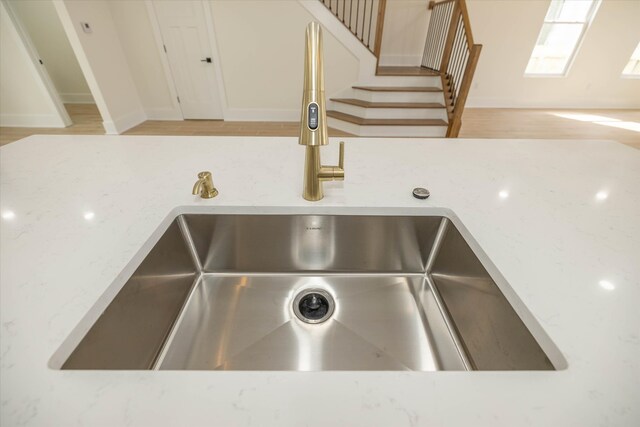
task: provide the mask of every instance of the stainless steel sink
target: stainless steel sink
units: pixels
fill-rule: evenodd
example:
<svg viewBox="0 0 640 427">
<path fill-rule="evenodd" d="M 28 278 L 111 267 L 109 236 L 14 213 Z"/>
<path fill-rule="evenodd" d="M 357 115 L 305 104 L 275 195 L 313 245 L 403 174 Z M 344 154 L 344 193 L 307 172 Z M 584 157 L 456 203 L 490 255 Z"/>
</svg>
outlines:
<svg viewBox="0 0 640 427">
<path fill-rule="evenodd" d="M 62 369 L 254 370 L 405 370 L 426 371 L 449 370 L 554 370 L 554 364 L 501 291 L 509 286 L 499 276 L 500 287 L 483 266 L 489 262 L 478 248 L 474 251 L 451 219 L 441 216 L 259 215 L 196 215 L 178 216 L 62 365 Z"/>
</svg>

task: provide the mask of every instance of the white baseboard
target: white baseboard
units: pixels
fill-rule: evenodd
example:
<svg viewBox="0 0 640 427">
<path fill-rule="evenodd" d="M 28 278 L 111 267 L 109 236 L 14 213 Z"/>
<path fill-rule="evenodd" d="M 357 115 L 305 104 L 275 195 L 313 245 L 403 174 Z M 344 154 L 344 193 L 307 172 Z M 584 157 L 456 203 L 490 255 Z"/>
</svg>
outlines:
<svg viewBox="0 0 640 427">
<path fill-rule="evenodd" d="M 103 121 L 103 126 L 105 130 L 106 134 L 121 134 L 127 130 L 145 121 L 147 117 L 143 111 L 139 110 L 140 111 L 135 111 L 119 117 L 117 119 L 110 121 Z"/>
<path fill-rule="evenodd" d="M 163 120 L 180 121 L 184 119 L 180 111 L 172 108 L 145 108 L 146 120 Z"/>
<path fill-rule="evenodd" d="M 379 63 L 380 66 L 420 66 L 422 61 L 422 55 L 381 55 Z"/>
<path fill-rule="evenodd" d="M 565 100 L 535 101 L 503 98 L 475 97 L 469 97 L 464 108 L 503 108 L 507 109 L 511 108 L 515 109 L 522 108 L 545 109 L 636 109 L 640 108 L 640 104 L 636 101 L 599 101 L 595 102 L 591 101 L 567 101 Z"/>
<path fill-rule="evenodd" d="M 301 113 L 299 109 L 262 109 L 252 108 L 248 109 L 242 108 L 228 108 L 225 113 L 224 120 L 227 121 L 296 121 L 300 120 L 300 115 Z"/>
<path fill-rule="evenodd" d="M 59 93 L 60 98 L 64 104 L 96 104 L 91 93 Z"/>
<path fill-rule="evenodd" d="M 32 114 L 26 115 L 4 114 L 0 114 L 0 126 L 7 127 L 34 127 L 39 128 L 39 127 L 62 128 L 66 127 L 64 123 L 59 116 L 51 114 L 52 115 Z"/>
</svg>

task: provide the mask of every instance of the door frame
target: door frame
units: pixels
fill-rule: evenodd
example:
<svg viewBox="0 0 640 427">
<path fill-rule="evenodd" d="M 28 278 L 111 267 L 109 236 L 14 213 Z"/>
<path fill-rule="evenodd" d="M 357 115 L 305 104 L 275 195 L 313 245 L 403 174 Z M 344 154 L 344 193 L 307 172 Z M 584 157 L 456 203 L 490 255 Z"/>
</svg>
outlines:
<svg viewBox="0 0 640 427">
<path fill-rule="evenodd" d="M 172 99 L 172 105 L 181 118 L 185 120 L 180 103 L 178 101 L 178 95 L 166 52 L 164 48 L 164 43 L 154 2 L 159 0 L 145 0 L 147 11 L 151 25 L 156 47 L 161 61 L 164 74 Z M 196 0 L 201 3 L 205 17 L 205 24 L 216 74 L 217 89 L 222 111 L 222 120 L 228 116 L 228 108 L 223 76 L 219 52 L 217 46 L 217 42 L 210 3 L 206 0 Z"/>
<path fill-rule="evenodd" d="M 52 81 L 46 68 L 40 61 L 40 57 L 30 37 L 9 1 L 1 0 L 19 36 L 22 41 L 39 77 L 47 92 L 59 116 L 65 127 L 71 126 L 73 123 L 55 86 Z"/>
</svg>

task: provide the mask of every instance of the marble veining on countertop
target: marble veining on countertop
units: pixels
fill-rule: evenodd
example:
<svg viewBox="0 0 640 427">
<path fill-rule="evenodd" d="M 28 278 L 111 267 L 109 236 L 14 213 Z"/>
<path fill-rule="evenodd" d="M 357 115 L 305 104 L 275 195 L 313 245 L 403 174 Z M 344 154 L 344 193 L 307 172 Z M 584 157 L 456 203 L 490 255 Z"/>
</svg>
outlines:
<svg viewBox="0 0 640 427">
<path fill-rule="evenodd" d="M 361 426 L 559 426 L 640 425 L 640 154 L 637 150 L 613 142 L 553 140 L 475 140 L 346 138 L 346 181 L 325 183 L 325 199 L 314 204 L 301 198 L 304 149 L 295 138 L 118 136 L 34 136 L 0 148 L 0 425 L 183 426 L 319 426 L 338 425 Z M 119 277 L 161 223 L 181 209 L 208 212 L 281 212 L 292 210 L 311 212 L 411 212 L 447 208 L 457 215 L 567 360 L 567 369 L 551 372 L 356 372 L 62 371 L 47 367 L 52 356 L 100 297 Z M 191 188 L 200 170 L 210 170 L 221 195 L 208 201 L 191 195 Z M 322 152 L 324 164 L 337 162 L 337 137 Z M 433 195 L 424 202 L 411 197 L 413 187 L 427 187 Z"/>
</svg>

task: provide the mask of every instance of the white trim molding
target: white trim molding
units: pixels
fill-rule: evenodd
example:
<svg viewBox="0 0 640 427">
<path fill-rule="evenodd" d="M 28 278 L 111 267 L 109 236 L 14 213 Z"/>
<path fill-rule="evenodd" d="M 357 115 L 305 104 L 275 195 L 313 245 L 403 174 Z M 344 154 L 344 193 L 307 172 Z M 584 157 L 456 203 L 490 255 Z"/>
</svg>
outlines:
<svg viewBox="0 0 640 427">
<path fill-rule="evenodd" d="M 119 117 L 111 121 L 103 121 L 103 126 L 105 129 L 106 134 L 112 134 L 116 135 L 121 134 L 135 126 L 139 125 L 147 119 L 147 118 L 144 112 L 140 110 L 138 110 Z"/>
<path fill-rule="evenodd" d="M 635 100 L 627 100 L 619 101 L 614 98 L 604 99 L 600 99 L 596 102 L 588 99 L 574 99 L 570 100 L 564 99 L 550 99 L 529 101 L 516 98 L 500 97 L 475 97 L 470 95 L 465 105 L 465 108 L 501 108 L 508 109 L 512 108 L 535 109 L 613 109 L 636 109 L 640 108 L 640 102 Z"/>
<path fill-rule="evenodd" d="M 98 108 L 104 124 L 106 133 L 110 133 L 105 125 L 108 123 L 113 123 L 107 105 L 83 48 L 79 37 L 75 29 L 75 24 L 68 11 L 64 0 L 52 0 L 61 22 L 86 81 L 90 89 L 93 98 Z"/>
</svg>

